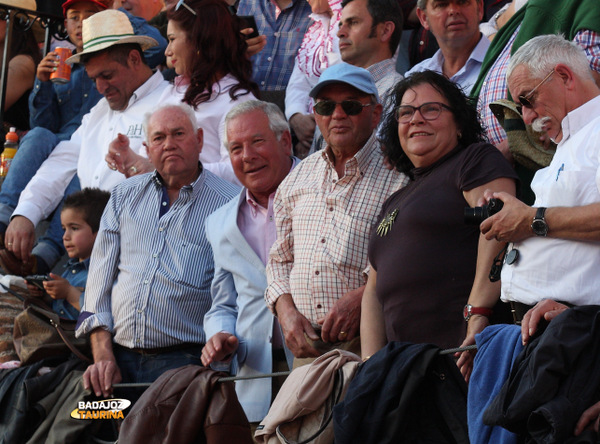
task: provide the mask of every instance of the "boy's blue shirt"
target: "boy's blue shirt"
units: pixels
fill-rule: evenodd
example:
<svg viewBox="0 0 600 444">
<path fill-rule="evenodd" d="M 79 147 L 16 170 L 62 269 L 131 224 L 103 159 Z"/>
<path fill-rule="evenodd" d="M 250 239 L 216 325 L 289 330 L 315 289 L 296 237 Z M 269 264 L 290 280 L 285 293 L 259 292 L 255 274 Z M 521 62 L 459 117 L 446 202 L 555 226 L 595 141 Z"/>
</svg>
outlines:
<svg viewBox="0 0 600 444">
<path fill-rule="evenodd" d="M 72 286 L 85 288 L 87 280 L 90 258 L 80 262 L 79 259 L 75 258 L 69 260 L 65 266 L 66 270 L 62 275 Z M 64 299 L 61 299 L 52 301 L 52 310 L 62 318 L 70 320 L 77 320 L 79 313 L 75 308 Z M 80 306 L 83 306 L 85 290 L 80 295 Z"/>
</svg>

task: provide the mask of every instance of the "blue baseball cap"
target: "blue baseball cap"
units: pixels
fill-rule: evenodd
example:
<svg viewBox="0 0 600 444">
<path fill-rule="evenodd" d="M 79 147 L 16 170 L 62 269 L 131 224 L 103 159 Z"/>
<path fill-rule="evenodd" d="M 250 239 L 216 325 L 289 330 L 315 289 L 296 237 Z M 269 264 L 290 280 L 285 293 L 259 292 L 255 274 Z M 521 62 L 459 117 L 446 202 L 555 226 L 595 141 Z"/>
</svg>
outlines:
<svg viewBox="0 0 600 444">
<path fill-rule="evenodd" d="M 309 93 L 310 97 L 315 98 L 322 88 L 331 84 L 342 83 L 353 87 L 367 94 L 374 95 L 379 103 L 379 97 L 376 85 L 372 76 L 368 70 L 347 63 L 341 62 L 330 67 L 325 70 L 320 77 L 318 82 Z"/>
</svg>

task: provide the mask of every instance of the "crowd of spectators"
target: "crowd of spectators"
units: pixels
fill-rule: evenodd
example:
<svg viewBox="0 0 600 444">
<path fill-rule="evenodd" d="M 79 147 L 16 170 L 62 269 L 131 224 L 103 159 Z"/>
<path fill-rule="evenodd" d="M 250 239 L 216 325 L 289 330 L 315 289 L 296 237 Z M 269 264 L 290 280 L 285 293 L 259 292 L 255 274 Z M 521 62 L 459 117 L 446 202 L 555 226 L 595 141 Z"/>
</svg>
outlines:
<svg viewBox="0 0 600 444">
<path fill-rule="evenodd" d="M 3 128 L 17 127 L 20 145 L 0 192 L 0 267 L 10 276 L 48 275 L 41 289 L 28 288 L 32 296 L 45 299 L 61 317 L 78 321 L 77 335 L 90 337 L 93 363 L 82 371 L 83 386 L 99 397 L 113 397 L 118 383 L 152 383 L 167 372 L 191 364 L 246 377 L 298 368 L 337 348 L 354 353 L 366 361 L 393 342 L 430 343 L 440 348 L 462 347 L 453 356 L 464 381 L 483 381 L 476 352 L 469 347 L 480 342 L 490 324 L 520 324 L 522 345 L 529 346 L 549 322 L 574 306 L 599 305 L 597 282 L 600 233 L 600 151 L 597 145 L 600 69 L 600 5 L 594 0 L 520 1 L 445 0 L 66 0 L 62 5 L 72 68 L 70 80 L 58 84 L 50 80 L 59 60 L 56 50 L 43 54 L 32 30 L 13 23 L 10 47 L 5 46 L 7 16 L 0 20 L 0 48 L 4 48 L 7 77 Z M 284 379 L 274 377 L 236 382 L 237 397 L 254 430 L 265 417 Z M 569 426 L 579 436 L 588 425 L 598 431 L 599 399 L 592 398 Z M 537 148 L 557 147 L 553 160 L 534 169 L 521 160 Z M 497 103 L 511 103 L 517 115 L 514 120 L 496 118 Z M 3 0 L 0 6 L 35 9 L 35 1 Z M 414 28 L 410 62 L 403 30 Z M 534 145 L 514 136 L 516 131 L 534 135 Z M 57 265 L 66 254 L 69 260 L 64 274 Z M 37 239 L 42 221 L 47 222 L 47 232 Z M 479 215 L 468 225 L 465 213 Z"/>
</svg>

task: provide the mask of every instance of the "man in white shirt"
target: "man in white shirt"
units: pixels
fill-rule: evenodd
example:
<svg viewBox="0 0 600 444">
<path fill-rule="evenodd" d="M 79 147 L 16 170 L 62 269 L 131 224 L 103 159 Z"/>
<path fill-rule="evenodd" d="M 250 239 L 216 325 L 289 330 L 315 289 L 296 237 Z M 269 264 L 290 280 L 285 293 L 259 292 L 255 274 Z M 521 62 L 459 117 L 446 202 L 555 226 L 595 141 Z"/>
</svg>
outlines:
<svg viewBox="0 0 600 444">
<path fill-rule="evenodd" d="M 505 203 L 502 210 L 482 223 L 481 230 L 486 238 L 510 242 L 502 269 L 502 300 L 511 304 L 517 323 L 531 306 L 546 299 L 559 300 L 571 305 L 600 304 L 598 293 L 600 286 L 600 152 L 600 89 L 596 84 L 586 56 L 579 46 L 557 35 L 546 35 L 533 38 L 512 56 L 507 73 L 508 86 L 512 97 L 521 104 L 524 122 L 545 131 L 551 139 L 558 143 L 557 150 L 550 165 L 535 174 L 532 185 L 536 198 L 533 208 L 504 193 L 486 193 L 488 198 L 500 198 Z M 476 307 L 492 308 L 500 295 L 491 292 L 475 292 L 469 303 Z M 474 315 L 470 318 L 467 339 L 463 345 L 474 342 L 474 336 L 489 323 L 483 315 Z M 522 334 L 526 343 L 540 319 L 539 313 L 534 321 Z M 548 310 L 555 311 L 555 303 Z"/>
<path fill-rule="evenodd" d="M 69 140 L 60 143 L 42 165 L 22 193 L 5 235 L 6 250 L 0 250 L 0 265 L 11 274 L 25 275 L 37 272 L 46 272 L 48 267 L 37 255 L 30 255 L 35 241 L 35 226 L 55 210 L 73 176 L 77 173 L 81 187 L 96 187 L 109 191 L 126 177 L 118 172 L 110 170 L 104 160 L 110 142 L 120 133 L 128 135 L 135 152 L 143 152 L 143 137 L 142 120 L 144 115 L 155 107 L 157 100 L 168 85 L 159 73 L 154 74 L 145 62 L 141 50 L 156 45 L 156 40 L 143 36 L 136 36 L 126 15 L 116 10 L 106 10 L 92 16 L 83 23 L 84 50 L 71 58 L 71 62 L 82 61 L 90 78 L 96 82 L 97 89 L 104 97 L 83 119 L 81 125 Z M 39 249 L 43 252 L 43 244 L 38 244 Z"/>
<path fill-rule="evenodd" d="M 440 48 L 431 58 L 424 60 L 409 70 L 405 75 L 409 77 L 412 73 L 427 70 L 432 70 L 442 74 L 463 88 L 464 92 L 468 95 L 479 74 L 482 62 L 490 43 L 488 39 L 479 32 L 479 25 L 484 13 L 483 0 L 417 0 L 417 15 L 423 27 L 432 32 L 436 39 Z"/>
</svg>

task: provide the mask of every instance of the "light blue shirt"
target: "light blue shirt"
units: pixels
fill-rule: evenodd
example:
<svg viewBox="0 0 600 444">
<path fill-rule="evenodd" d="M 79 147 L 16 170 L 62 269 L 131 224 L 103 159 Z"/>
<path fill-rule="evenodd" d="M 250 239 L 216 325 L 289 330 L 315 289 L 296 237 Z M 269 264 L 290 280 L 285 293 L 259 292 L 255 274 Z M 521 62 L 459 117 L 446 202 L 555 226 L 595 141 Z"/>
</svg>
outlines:
<svg viewBox="0 0 600 444">
<path fill-rule="evenodd" d="M 457 84 L 463 89 L 464 93 L 468 96 L 478 77 L 484 57 L 490 45 L 489 39 L 482 35 L 479 42 L 471 53 L 466 63 L 450 80 Z M 409 77 L 412 73 L 430 70 L 443 74 L 444 57 L 440 48 L 431 58 L 422 61 L 406 72 L 405 77 Z"/>
<path fill-rule="evenodd" d="M 115 343 L 128 348 L 149 348 L 168 347 L 183 343 L 205 343 L 203 319 L 211 304 L 210 287 L 214 272 L 213 252 L 205 236 L 204 222 L 208 215 L 231 199 L 239 192 L 240 188 L 204 170 L 193 183 L 182 188 L 177 199 L 170 205 L 165 200 L 164 188 L 159 175 L 155 172 L 134 177 L 123 182 L 115 187 L 103 215 L 92 255 L 85 300 L 77 334 L 88 333 L 100 326 L 113 333 Z M 161 215 L 161 209 L 166 207 L 167 211 Z"/>
</svg>

